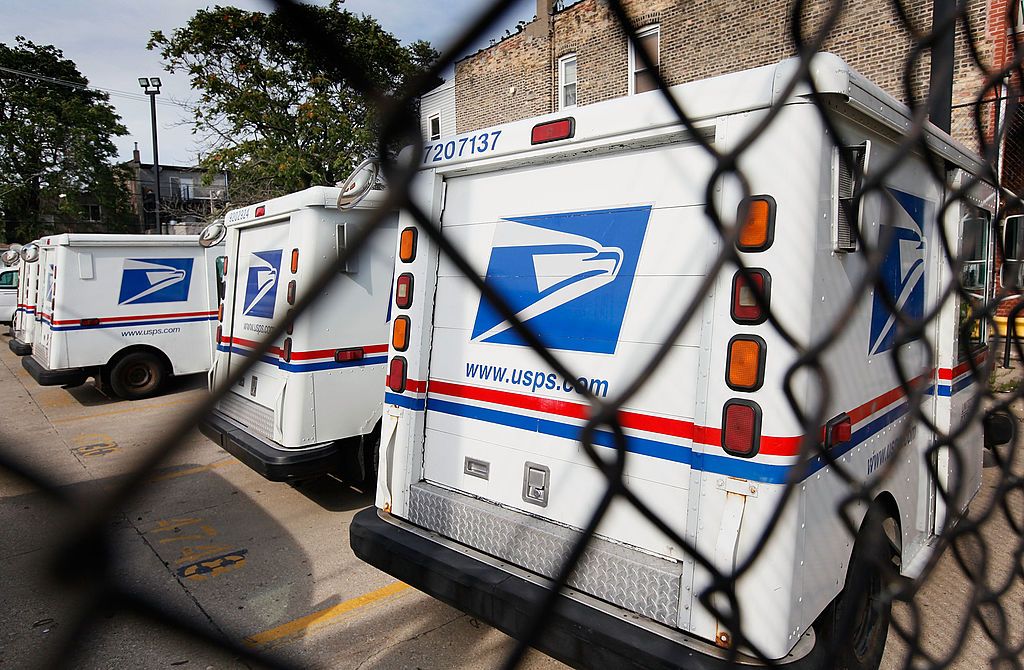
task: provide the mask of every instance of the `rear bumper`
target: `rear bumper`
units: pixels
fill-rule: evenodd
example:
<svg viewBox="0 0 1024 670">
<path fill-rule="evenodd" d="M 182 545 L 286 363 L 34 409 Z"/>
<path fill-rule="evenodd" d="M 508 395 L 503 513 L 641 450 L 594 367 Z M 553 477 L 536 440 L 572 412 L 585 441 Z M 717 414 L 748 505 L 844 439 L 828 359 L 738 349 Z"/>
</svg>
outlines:
<svg viewBox="0 0 1024 670">
<path fill-rule="evenodd" d="M 227 452 L 270 481 L 287 481 L 306 478 L 328 473 L 338 467 L 339 449 L 336 443 L 298 450 L 275 447 L 254 436 L 241 427 L 214 410 L 209 413 L 199 424 L 200 431 Z"/>
<path fill-rule="evenodd" d="M 22 356 L 30 355 L 32 351 L 32 344 L 24 342 L 16 338 L 13 337 L 9 342 L 9 348 L 15 355 Z"/>
<path fill-rule="evenodd" d="M 358 513 L 350 524 L 350 543 L 357 557 L 419 590 L 486 622 L 513 637 L 520 638 L 526 634 L 547 592 L 548 581 L 520 576 L 475 556 L 472 552 L 372 507 Z M 726 652 L 709 643 L 666 628 L 664 635 L 654 631 L 663 628 L 659 624 L 639 625 L 636 615 L 622 616 L 617 608 L 592 606 L 564 597 L 559 599 L 535 647 L 575 668 L 685 668 L 707 670 L 743 667 L 728 661 Z M 782 659 L 778 663 L 789 670 L 812 668 L 817 665 L 814 650 L 799 660 Z"/>
<path fill-rule="evenodd" d="M 70 368 L 46 369 L 32 357 L 23 357 L 22 362 L 23 366 L 40 386 L 78 386 L 85 383 L 88 378 L 94 374 L 93 368 Z"/>
</svg>

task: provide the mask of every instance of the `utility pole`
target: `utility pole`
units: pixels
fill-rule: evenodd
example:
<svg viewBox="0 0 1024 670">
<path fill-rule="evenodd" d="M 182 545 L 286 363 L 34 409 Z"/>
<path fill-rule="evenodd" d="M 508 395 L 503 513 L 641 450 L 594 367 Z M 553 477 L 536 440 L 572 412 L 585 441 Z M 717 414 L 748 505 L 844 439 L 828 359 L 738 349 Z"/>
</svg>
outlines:
<svg viewBox="0 0 1024 670">
<path fill-rule="evenodd" d="M 153 142 L 153 162 L 155 182 L 155 209 L 156 225 L 158 233 L 165 233 L 161 220 L 161 199 L 160 170 L 158 152 L 156 97 L 160 92 L 161 80 L 157 77 L 139 78 L 138 82 L 145 92 L 150 97 L 151 105 L 152 136 Z"/>
</svg>

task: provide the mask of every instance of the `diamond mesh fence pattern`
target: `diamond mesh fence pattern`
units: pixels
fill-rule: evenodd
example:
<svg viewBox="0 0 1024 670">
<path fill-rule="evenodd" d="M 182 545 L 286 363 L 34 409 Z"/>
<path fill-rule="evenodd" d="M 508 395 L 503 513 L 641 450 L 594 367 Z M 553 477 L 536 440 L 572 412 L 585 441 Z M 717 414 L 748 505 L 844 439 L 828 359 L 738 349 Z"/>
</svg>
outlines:
<svg viewBox="0 0 1024 670">
<path fill-rule="evenodd" d="M 995 394 L 984 382 L 1001 354 L 1001 339 L 985 337 L 1005 293 L 986 277 L 970 273 L 972 260 L 957 251 L 964 247 L 941 232 L 936 236 L 954 277 L 969 278 L 944 288 L 936 307 L 915 318 L 902 313 L 882 282 L 886 250 L 852 230 L 865 270 L 850 292 L 836 297 L 835 317 L 811 342 L 789 330 L 757 289 L 753 295 L 760 308 L 770 310 L 767 324 L 794 352 L 785 387 L 770 390 L 784 397 L 803 427 L 799 457 L 760 539 L 728 572 L 674 529 L 661 512 L 648 506 L 622 476 L 628 457 L 620 409 L 633 400 L 668 357 L 673 344 L 700 313 L 699 296 L 682 308 L 664 341 L 627 383 L 601 399 L 581 387 L 590 407 L 581 445 L 606 483 L 581 532 L 556 537 L 550 592 L 506 662 L 512 668 L 544 631 L 556 602 L 569 585 L 586 580 L 589 558 L 584 553 L 613 502 L 629 504 L 687 554 L 686 558 L 711 576 L 698 598 L 732 636 L 724 658 L 739 663 L 741 654 L 767 664 L 774 664 L 745 633 L 759 614 L 742 610 L 735 584 L 765 559 L 772 537 L 812 463 L 825 463 L 843 489 L 830 513 L 845 522 L 851 543 L 864 523 L 877 523 L 879 542 L 893 541 L 891 520 L 863 515 L 915 436 L 926 435 L 930 477 L 939 478 L 939 459 L 953 459 L 953 470 L 967 468 L 960 454 L 976 453 L 976 445 L 963 444 L 969 423 L 1009 409 L 1021 391 Z M 968 516 L 943 520 L 930 561 L 915 568 L 915 578 L 904 577 L 884 546 L 860 557 L 883 582 L 874 608 L 894 607 L 891 637 L 905 667 L 995 666 L 1019 667 L 1024 638 L 1021 612 L 1024 503 L 1022 459 L 1015 440 L 985 455 L 998 469 L 998 480 L 975 498 Z M 921 372 L 893 358 L 902 393 L 908 398 L 907 418 L 893 441 L 895 451 L 866 478 L 848 469 L 825 448 L 821 435 L 835 383 L 823 361 L 841 338 L 843 327 L 870 293 L 897 315 L 896 347 L 921 342 L 934 352 L 942 304 L 960 301 L 959 341 L 977 347 L 962 358 L 976 381 L 977 395 L 959 427 L 944 431 L 928 411 L 933 398 L 920 378 Z M 999 97 L 1003 80 L 1020 80 L 1019 56 L 996 68 L 977 37 L 957 39 L 978 74 L 972 102 L 954 108 L 952 134 L 973 146 L 983 158 L 980 173 L 952 182 L 924 127 L 927 114 L 919 82 L 932 49 L 941 43 L 941 32 L 956 27 L 959 35 L 980 36 L 987 27 L 978 24 L 975 3 L 960 3 L 946 21 L 932 27 L 926 2 L 879 2 L 888 21 L 909 37 L 905 59 L 892 78 L 900 83 L 899 97 L 911 103 L 910 123 L 891 159 L 865 166 L 851 150 L 838 151 L 841 166 L 853 176 L 848 208 L 885 192 L 887 180 L 910 155 L 922 156 L 934 182 L 948 187 L 931 222 L 970 200 L 978 182 L 999 186 L 1000 137 L 995 130 L 1017 124 L 1018 104 L 1008 97 L 999 122 L 988 99 Z M 263 338 L 260 345 L 201 406 L 182 413 L 178 427 L 150 446 L 136 469 L 88 507 L 73 505 L 47 477 L 18 458 L 18 436 L 5 422 L 0 467 L 65 503 L 66 537 L 52 563 L 52 580 L 88 593 L 64 654 L 69 663 L 99 607 L 120 607 L 171 631 L 219 648 L 257 666 L 283 667 L 281 659 L 224 639 L 177 617 L 123 582 L 108 550 L 107 523 L 123 503 L 141 492 L 154 469 L 180 444 L 180 440 L 286 331 L 283 321 Z M 427 91 L 414 87 L 396 100 L 372 90 L 368 77 L 350 65 L 346 43 L 337 43 L 308 19 L 302 5 L 280 0 L 276 4 L 296 37 L 336 66 L 326 75 L 347 81 L 382 111 L 381 157 L 388 186 L 387 201 L 344 253 L 297 297 L 294 314 L 313 308 L 338 269 L 359 253 L 376 226 L 397 208 L 407 212 L 433 244 L 499 312 L 548 367 L 569 381 L 579 378 L 557 351 L 546 349 L 528 323 L 473 270 L 473 265 L 411 197 L 410 186 L 423 157 L 414 100 Z M 764 21 L 776 21 L 788 34 L 788 47 L 770 60 L 795 55 L 799 61 L 790 80 L 778 82 L 777 103 L 726 150 L 712 143 L 668 90 L 666 82 L 635 32 L 648 22 L 642 3 L 606 0 L 607 9 L 635 46 L 635 54 L 684 128 L 716 167 L 702 188 L 709 192 L 727 180 L 752 196 L 741 162 L 753 144 L 777 122 L 785 101 L 798 89 L 805 91 L 832 139 L 842 135 L 833 105 L 816 91 L 811 56 L 827 48 L 834 28 L 855 29 L 843 16 L 862 13 L 863 3 L 797 1 L 792 3 L 726 3 L 732 12 L 782 10 Z M 704 215 L 721 242 L 697 295 L 703 295 L 720 275 L 739 272 L 749 284 L 756 284 L 737 246 L 737 215 L 706 206 Z M 495 2 L 474 18 L 420 83 L 425 87 L 500 20 L 510 2 Z M 1003 188 L 989 231 L 993 246 L 1000 247 L 999 225 L 1005 212 L 1020 206 L 1014 193 Z M 949 489 L 941 481 L 936 494 L 951 509 L 972 491 L 958 490 L 955 476 Z M 798 402 L 792 384 L 813 384 L 820 401 L 810 408 Z M 953 585 L 932 580 L 938 566 L 952 562 L 962 580 Z M 615 435 L 612 459 L 595 449 L 593 439 L 598 430 Z M 941 611 L 924 611 L 921 599 L 953 588 Z M 820 667 L 836 667 L 838 646 L 829 646 Z M 710 12 L 713 3 L 680 3 L 686 12 Z M 397 146 L 414 146 L 407 160 L 393 153 Z M 757 49 L 756 44 L 733 44 L 736 50 Z M 1012 342 L 1016 358 L 1022 358 L 1021 342 Z M 882 222 L 894 212 L 882 207 Z M 681 655 L 680 667 L 692 663 Z"/>
</svg>

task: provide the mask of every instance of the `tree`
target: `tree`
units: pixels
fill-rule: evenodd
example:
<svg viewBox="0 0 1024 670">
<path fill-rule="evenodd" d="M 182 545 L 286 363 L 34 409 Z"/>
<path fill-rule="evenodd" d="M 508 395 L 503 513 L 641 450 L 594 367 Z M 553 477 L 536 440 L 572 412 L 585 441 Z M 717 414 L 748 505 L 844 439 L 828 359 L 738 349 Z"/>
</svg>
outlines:
<svg viewBox="0 0 1024 670">
<path fill-rule="evenodd" d="M 185 26 L 168 35 L 154 30 L 148 48 L 159 50 L 169 73 L 186 72 L 193 88 L 201 93 L 192 110 L 195 116 L 193 130 L 211 150 L 198 161 L 210 174 L 225 171 L 232 173 L 231 197 L 235 204 L 254 202 L 315 185 L 329 184 L 344 178 L 361 158 L 375 154 L 379 121 L 377 108 L 345 82 L 329 75 L 335 70 L 291 31 L 278 12 L 267 14 L 220 6 L 197 12 Z M 342 10 L 340 0 L 334 0 L 329 6 L 305 8 L 324 32 L 344 47 L 345 58 L 366 73 L 379 92 L 393 96 L 438 56 L 428 43 L 420 41 L 404 47 L 372 18 Z"/>
<path fill-rule="evenodd" d="M 3 222 L 3 234 L 7 242 L 26 242 L 44 234 L 82 228 L 77 224 L 89 220 L 91 229 L 124 230 L 130 220 L 126 173 L 112 162 L 116 152 L 112 137 L 128 134 L 105 94 L 88 88 L 88 81 L 71 61 L 53 46 L 36 44 L 19 35 L 14 45 L 0 44 L 0 117 L 0 218 Z"/>
</svg>

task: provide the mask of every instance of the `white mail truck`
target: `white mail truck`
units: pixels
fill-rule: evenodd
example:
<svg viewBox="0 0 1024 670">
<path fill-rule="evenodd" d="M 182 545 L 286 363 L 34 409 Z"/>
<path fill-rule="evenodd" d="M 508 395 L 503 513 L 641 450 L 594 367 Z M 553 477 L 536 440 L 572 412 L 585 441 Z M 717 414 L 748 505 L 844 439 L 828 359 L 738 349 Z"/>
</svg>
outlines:
<svg viewBox="0 0 1024 670">
<path fill-rule="evenodd" d="M 11 338 L 8 346 L 15 355 L 23 356 L 31 353 L 34 336 L 37 328 L 36 297 L 38 293 L 39 273 L 39 265 L 36 261 L 40 252 L 39 241 L 35 241 L 24 246 L 18 252 L 21 263 L 21 271 L 18 282 L 16 311 L 11 326 Z"/>
<path fill-rule="evenodd" d="M 397 213 L 388 216 L 356 258 L 347 263 L 309 309 L 293 318 L 292 305 L 320 272 L 333 263 L 368 222 L 374 208 L 384 199 L 381 191 L 369 191 L 354 208 L 338 209 L 341 188 L 316 187 L 229 212 L 225 218 L 227 269 L 214 363 L 209 375 L 211 388 L 223 383 L 236 368 L 249 360 L 252 351 L 278 320 L 288 319 L 287 333 L 233 385 L 200 426 L 206 436 L 272 482 L 297 480 L 331 472 L 356 482 L 372 478 L 379 436 L 388 336 L 387 315 L 394 256 Z"/>
<path fill-rule="evenodd" d="M 397 260 L 376 506 L 355 516 L 350 541 L 360 559 L 517 637 L 529 630 L 546 589 L 595 513 L 609 483 L 579 443 L 592 406 L 583 395 L 614 402 L 668 338 L 672 343 L 651 376 L 617 413 L 625 445 L 624 484 L 678 536 L 669 537 L 623 497 L 613 499 L 536 644 L 571 665 L 587 667 L 722 667 L 729 652 L 750 663 L 753 652 L 799 667 L 818 662 L 823 649 L 835 649 L 842 667 L 877 667 L 885 643 L 890 611 L 882 596 L 884 564 L 913 577 L 928 561 L 940 530 L 960 516 L 980 486 L 983 428 L 971 404 L 985 355 L 984 339 L 961 337 L 961 320 L 971 310 L 946 289 L 959 280 L 984 298 L 990 290 L 992 187 L 980 182 L 943 210 L 952 191 L 980 172 L 979 160 L 931 126 L 926 141 L 948 167 L 948 180 L 936 181 L 915 147 L 896 147 L 912 123 L 907 109 L 833 55 L 820 54 L 812 64 L 814 82 L 840 133 L 830 137 L 806 85 L 785 91 L 798 68 L 796 60 L 676 86 L 669 90 L 695 122 L 693 130 L 683 127 L 659 92 L 626 97 L 429 142 L 414 187 L 414 200 L 494 291 L 572 374 L 568 379 L 541 358 L 406 212 L 399 221 L 399 240 L 416 240 Z M 784 380 L 799 355 L 770 323 L 766 307 L 805 348 L 827 337 L 830 345 L 820 359 L 831 393 L 810 373 L 791 378 L 792 398 L 809 414 L 823 402 L 822 425 L 805 428 L 787 401 Z M 728 154 L 764 121 L 773 105 L 782 110 L 738 159 L 750 189 L 746 196 L 735 178 L 712 179 L 716 164 L 698 138 Z M 714 266 L 725 242 L 707 216 L 710 208 L 741 222 L 736 243 L 750 278 L 731 265 Z M 733 585 L 742 627 L 729 624 L 730 599 L 720 592 L 704 605 L 713 569 L 727 576 L 746 563 L 766 531 L 771 538 Z M 900 157 L 881 188 L 856 203 L 857 163 L 871 172 Z M 962 430 L 955 444 L 928 455 L 936 436 L 908 415 L 913 404 L 942 432 Z M 600 458 L 615 460 L 617 437 L 612 426 L 597 426 L 589 437 Z M 866 270 L 866 247 L 882 248 L 881 287 L 857 288 Z M 939 309 L 922 339 L 908 341 L 890 304 L 912 321 Z M 844 478 L 874 483 L 873 500 L 843 507 L 851 488 Z M 943 250 L 943 234 L 965 265 L 956 275 Z M 669 334 L 691 300 L 696 310 L 677 338 Z M 858 532 L 847 532 L 843 509 Z M 709 562 L 695 561 L 688 544 Z"/>
<path fill-rule="evenodd" d="M 113 235 L 105 234 L 64 234 L 43 238 L 37 261 L 40 283 L 36 309 L 39 321 L 30 356 L 22 358 L 22 365 L 40 385 L 80 385 L 92 376 L 122 399 L 140 399 L 156 394 L 170 376 L 208 372 L 212 359 L 211 344 L 216 324 L 216 258 L 223 254 L 223 247 L 200 248 L 197 236 Z"/>
<path fill-rule="evenodd" d="M 6 250 L 0 259 L 0 323 L 13 324 L 18 309 L 19 285 L 19 274 L 21 261 L 18 248 Z"/>
</svg>

